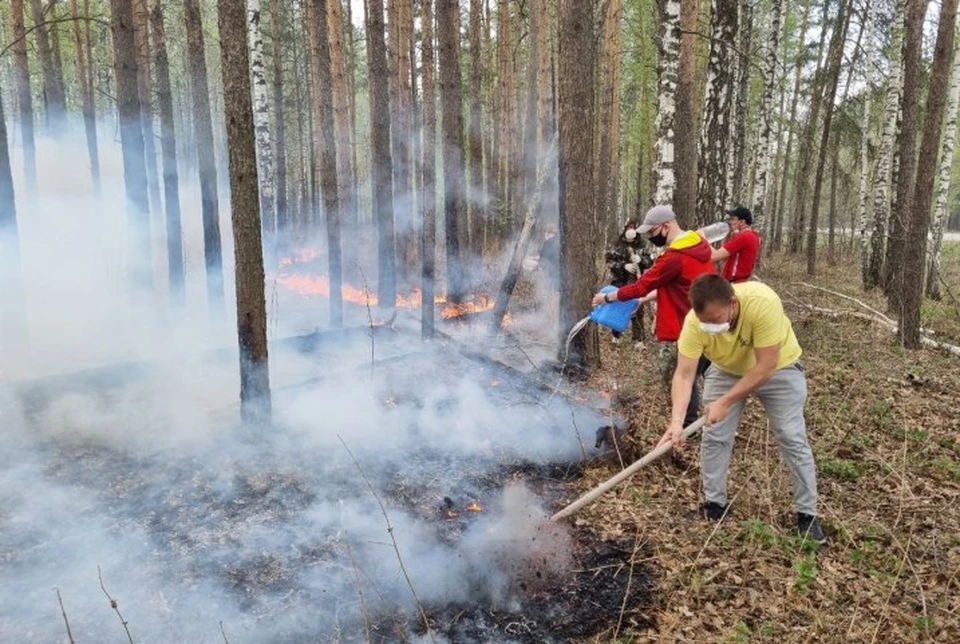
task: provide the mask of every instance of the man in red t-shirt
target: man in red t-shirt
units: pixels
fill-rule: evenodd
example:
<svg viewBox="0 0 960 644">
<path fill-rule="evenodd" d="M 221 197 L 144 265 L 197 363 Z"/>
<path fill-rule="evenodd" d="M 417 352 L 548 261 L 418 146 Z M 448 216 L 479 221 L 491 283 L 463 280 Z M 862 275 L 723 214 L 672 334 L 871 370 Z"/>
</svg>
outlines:
<svg viewBox="0 0 960 644">
<path fill-rule="evenodd" d="M 733 237 L 720 248 L 712 251 L 711 258 L 714 262 L 726 260 L 723 266 L 721 275 L 731 283 L 737 283 L 745 281 L 752 275 L 760 250 L 760 239 L 756 231 L 752 229 L 752 214 L 748 208 L 741 206 L 726 211 L 730 227 L 734 232 Z"/>
</svg>

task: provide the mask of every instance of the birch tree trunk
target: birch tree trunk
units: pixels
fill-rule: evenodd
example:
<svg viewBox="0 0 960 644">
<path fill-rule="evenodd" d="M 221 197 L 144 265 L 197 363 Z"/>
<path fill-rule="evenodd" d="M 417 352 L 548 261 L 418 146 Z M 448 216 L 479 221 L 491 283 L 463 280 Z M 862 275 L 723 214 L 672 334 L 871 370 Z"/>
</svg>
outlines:
<svg viewBox="0 0 960 644">
<path fill-rule="evenodd" d="M 320 158 L 321 187 L 326 218 L 330 283 L 331 326 L 336 329 L 343 327 L 341 225 L 338 199 L 336 137 L 332 82 L 332 69 L 330 51 L 330 35 L 328 2 L 336 2 L 340 0 L 306 0 L 306 15 L 311 54 L 310 63 L 314 99 L 312 104 L 318 128 L 314 147 Z M 395 299 L 388 302 L 390 306 L 395 305 Z"/>
<path fill-rule="evenodd" d="M 872 108 L 873 82 L 875 76 L 872 65 L 866 71 L 864 98 L 864 112 L 860 144 L 860 178 L 858 202 L 858 227 L 860 246 L 861 275 L 863 284 L 866 285 L 869 262 L 869 243 L 872 230 L 868 229 L 868 222 L 872 222 L 872 218 L 867 217 L 869 192 L 868 187 L 870 171 L 869 159 L 870 123 Z M 874 24 L 876 12 L 876 0 L 867 0 L 865 23 L 863 29 L 866 36 L 864 48 L 864 58 L 869 61 L 874 60 L 873 56 L 876 49 L 874 39 L 878 34 L 874 35 Z"/>
<path fill-rule="evenodd" d="M 277 234 L 280 239 L 285 239 L 288 229 L 287 163 L 286 146 L 285 108 L 282 57 L 279 0 L 270 0 L 271 36 L 273 47 L 273 85 L 274 139 L 276 143 L 276 207 L 275 211 Z"/>
<path fill-rule="evenodd" d="M 261 425 L 269 423 L 271 411 L 261 226 L 259 214 L 260 203 L 250 73 L 250 64 L 247 47 L 248 29 L 244 0 L 219 0 L 219 30 L 221 41 L 223 85 L 231 195 L 231 216 L 235 248 L 235 263 L 238 341 L 240 356 L 240 383 L 241 415 L 245 423 Z"/>
<path fill-rule="evenodd" d="M 561 0 L 559 27 L 559 65 L 558 69 L 560 220 L 560 331 L 564 337 L 577 321 L 589 313 L 591 297 L 596 289 L 597 277 L 595 267 L 599 241 L 595 235 L 583 233 L 592 230 L 595 224 L 594 124 L 593 107 L 595 103 L 596 39 L 593 29 L 596 0 Z M 570 348 L 571 357 L 589 367 L 599 366 L 599 337 L 593 328 L 575 336 Z"/>
<path fill-rule="evenodd" d="M 185 0 L 184 11 L 187 42 L 188 65 L 193 112 L 194 138 L 196 143 L 201 200 L 208 308 L 215 316 L 224 313 L 224 292 L 220 227 L 219 222 L 218 180 L 214 154 L 214 141 L 208 89 L 208 81 L 203 33 L 199 4 L 199 0 Z"/>
<path fill-rule="evenodd" d="M 827 86 L 824 98 L 825 110 L 819 149 L 819 159 L 817 165 L 807 240 L 807 274 L 814 275 L 816 271 L 816 254 L 819 229 L 819 215 L 823 181 L 827 158 L 834 107 L 842 60 L 843 49 L 849 24 L 849 0 L 840 0 L 836 22 L 830 41 L 826 71 L 826 80 Z"/>
<path fill-rule="evenodd" d="M 436 241 L 436 187 L 435 183 L 436 171 L 436 98 L 434 44 L 434 18 L 432 0 L 422 0 L 422 79 L 423 91 L 422 198 L 423 225 L 421 243 L 422 265 L 421 331 L 423 339 L 428 340 L 434 337 Z"/>
<path fill-rule="evenodd" d="M 657 66 L 658 84 L 658 105 L 656 121 L 657 140 L 656 145 L 656 163 L 654 167 L 656 182 L 654 201 L 658 204 L 673 204 L 676 185 L 675 160 L 675 125 L 680 38 L 680 0 L 661 0 L 660 9 L 661 15 Z"/>
<path fill-rule="evenodd" d="M 45 22 L 45 18 L 41 0 L 31 0 L 32 17 L 34 24 L 33 34 L 37 47 L 43 74 L 43 91 L 47 126 L 50 134 L 55 137 L 61 137 L 64 133 L 66 112 L 65 111 L 65 96 L 62 75 L 58 75 L 50 40 L 49 27 Z"/>
<path fill-rule="evenodd" d="M 715 221 L 722 213 L 728 201 L 726 189 L 726 168 L 730 134 L 729 119 L 734 80 L 730 72 L 732 55 L 726 43 L 735 42 L 738 25 L 738 0 L 712 0 L 712 35 L 710 48 L 704 118 L 701 134 L 697 205 L 697 223 L 703 225 Z"/>
<path fill-rule="evenodd" d="M 34 112 L 30 78 L 23 0 L 11 0 L 12 25 L 14 41 L 12 47 L 13 59 L 17 90 L 17 102 L 19 106 L 19 117 L 24 158 L 24 169 L 27 196 L 32 196 L 37 191 L 37 175 L 34 126 Z"/>
<path fill-rule="evenodd" d="M 773 143 L 774 97 L 781 32 L 783 28 L 783 0 L 772 0 L 772 24 L 768 39 L 763 71 L 764 83 L 760 121 L 761 123 L 757 146 L 756 169 L 752 200 L 754 223 L 754 228 L 761 231 L 766 231 L 766 208 L 768 183 L 773 153 Z"/>
<path fill-rule="evenodd" d="M 150 11 L 150 20 L 155 60 L 154 69 L 156 77 L 157 102 L 160 116 L 162 161 L 165 211 L 166 216 L 165 223 L 168 266 L 168 275 L 171 297 L 175 304 L 182 307 L 185 302 L 184 275 L 184 262 L 182 246 L 182 230 L 179 197 L 179 183 L 177 159 L 177 149 L 164 18 L 161 0 L 152 0 Z"/>
<path fill-rule="evenodd" d="M 378 297 L 380 306 L 392 309 L 395 305 L 397 289 L 396 284 L 396 257 L 394 227 L 393 174 L 392 166 L 390 102 L 388 82 L 389 74 L 387 63 L 383 9 L 381 0 L 367 1 L 366 30 L 368 70 L 369 76 L 371 175 L 373 190 L 373 211 L 378 233 Z"/>
<path fill-rule="evenodd" d="M 896 188 L 896 197 L 890 221 L 887 249 L 884 268 L 884 288 L 890 310 L 901 314 L 903 290 L 907 284 L 904 280 L 904 249 L 910 217 L 914 204 L 918 162 L 916 151 L 918 122 L 922 45 L 922 27 L 928 0 L 908 0 L 905 20 L 903 82 L 900 110 L 902 117 L 900 136 L 898 141 L 899 155 Z M 922 268 L 921 273 L 911 285 L 919 291 L 922 284 Z M 929 216 L 929 205 L 923 216 Z M 927 159 L 937 157 L 935 152 Z"/>
<path fill-rule="evenodd" d="M 459 46 L 460 18 L 458 0 L 437 0 L 437 13 L 438 56 L 441 105 L 442 146 L 447 275 L 447 298 L 449 302 L 460 303 L 464 298 L 464 279 L 461 253 L 463 234 L 460 227 L 464 211 L 463 125 Z"/>
<path fill-rule="evenodd" d="M 137 77 L 136 41 L 132 7 L 130 0 L 111 0 L 111 23 L 113 39 L 115 77 L 117 86 L 117 104 L 119 113 L 121 145 L 131 244 L 128 252 L 134 285 L 146 289 L 153 289 L 152 257 L 147 179 Z"/>
<path fill-rule="evenodd" d="M 257 162 L 259 182 L 260 216 L 263 238 L 271 248 L 275 240 L 276 231 L 275 198 L 276 193 L 273 150 L 270 132 L 268 94 L 263 49 L 263 36 L 261 26 L 261 0 L 246 0 L 250 67 Z"/>
<path fill-rule="evenodd" d="M 927 115 L 918 157 L 924 161 L 918 166 L 913 207 L 909 214 L 908 228 L 904 253 L 904 287 L 911 285 L 901 295 L 902 306 L 899 318 L 899 334 L 906 349 L 921 349 L 921 314 L 925 260 L 936 169 L 936 160 L 943 127 L 943 118 L 950 81 L 951 64 L 957 27 L 956 21 L 958 0 L 942 0 L 927 102 Z M 951 116 L 952 121 L 956 119 L 955 111 Z"/>
<path fill-rule="evenodd" d="M 948 215 L 948 206 L 951 183 L 954 152 L 956 143 L 958 110 L 960 105 L 960 43 L 955 34 L 955 44 L 953 66 L 951 75 L 948 102 L 946 108 L 946 121 L 943 141 L 943 145 L 931 231 L 931 237 L 929 241 L 927 270 L 925 282 L 925 295 L 939 301 L 942 297 L 940 288 L 941 274 L 941 260 L 944 223 Z"/>
<path fill-rule="evenodd" d="M 81 28 L 77 0 L 70 0 L 70 8 L 73 21 L 73 38 L 77 73 L 82 105 L 82 109 L 92 182 L 94 193 L 99 197 L 101 190 L 99 151 L 93 89 L 89 82 L 88 63 L 81 33 Z"/>
</svg>

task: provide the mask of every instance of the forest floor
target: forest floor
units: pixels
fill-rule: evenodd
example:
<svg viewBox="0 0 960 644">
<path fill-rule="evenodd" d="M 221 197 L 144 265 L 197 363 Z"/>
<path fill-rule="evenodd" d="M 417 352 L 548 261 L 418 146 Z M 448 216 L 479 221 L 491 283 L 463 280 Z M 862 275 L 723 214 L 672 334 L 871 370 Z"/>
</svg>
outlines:
<svg viewBox="0 0 960 644">
<path fill-rule="evenodd" d="M 904 352 L 886 326 L 846 314 L 836 317 L 809 308 L 865 312 L 858 304 L 800 284 L 805 282 L 847 294 L 883 312 L 886 306 L 879 295 L 860 293 L 859 269 L 853 256 L 808 278 L 801 260 L 780 256 L 766 259 L 759 275 L 781 294 L 803 349 L 809 386 L 808 433 L 817 460 L 821 513 L 829 543 L 819 551 L 790 534 L 795 525 L 789 482 L 758 401 L 749 401 L 740 427 L 730 473 L 731 512 L 720 524 L 686 518 L 701 500 L 698 442 L 646 469 L 575 516 L 573 522 L 605 539 L 634 539 L 635 547 L 630 563 L 655 572 L 651 604 L 624 608 L 609 628 L 586 642 L 708 641 L 861 642 L 960 642 L 960 358 L 938 350 Z M 612 396 L 615 410 L 630 422 L 621 444 L 621 460 L 627 464 L 654 446 L 666 426 L 669 402 L 659 380 L 652 344 L 640 349 L 625 339 L 615 345 L 606 332 L 601 338 L 603 364 L 587 385 Z M 946 294 L 943 302 L 925 304 L 923 325 L 936 331 L 938 339 L 960 344 L 960 307 Z M 619 468 L 617 456 L 589 467 L 570 491 L 569 501 L 613 475 Z M 945 282 L 960 286 L 960 243 L 947 249 Z"/>
</svg>

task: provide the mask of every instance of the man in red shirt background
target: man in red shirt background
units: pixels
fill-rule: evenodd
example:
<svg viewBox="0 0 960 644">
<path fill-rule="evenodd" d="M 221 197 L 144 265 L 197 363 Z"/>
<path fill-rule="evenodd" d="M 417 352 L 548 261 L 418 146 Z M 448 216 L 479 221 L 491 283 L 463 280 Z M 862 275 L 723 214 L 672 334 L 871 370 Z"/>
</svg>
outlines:
<svg viewBox="0 0 960 644">
<path fill-rule="evenodd" d="M 743 206 L 739 206 L 726 212 L 730 226 L 734 233 L 731 239 L 724 243 L 721 248 L 713 250 L 711 256 L 712 261 L 721 261 L 726 260 L 720 274 L 731 283 L 737 283 L 745 281 L 751 277 L 760 251 L 760 237 L 752 227 L 752 214 L 749 209 Z"/>
</svg>

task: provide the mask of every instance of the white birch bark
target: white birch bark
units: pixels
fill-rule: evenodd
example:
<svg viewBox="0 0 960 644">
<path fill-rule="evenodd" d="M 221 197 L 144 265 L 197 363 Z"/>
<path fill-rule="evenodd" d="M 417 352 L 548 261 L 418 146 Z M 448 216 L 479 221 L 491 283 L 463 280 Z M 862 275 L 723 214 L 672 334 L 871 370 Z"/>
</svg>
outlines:
<svg viewBox="0 0 960 644">
<path fill-rule="evenodd" d="M 885 252 L 886 231 L 891 211 L 891 183 L 894 177 L 895 143 L 899 123 L 900 97 L 902 89 L 902 67 L 900 57 L 893 58 L 888 81 L 884 115 L 884 128 L 878 153 L 878 162 L 874 181 L 873 202 L 873 220 L 870 238 L 870 256 L 865 285 L 868 289 L 879 284 Z M 895 23 L 892 30 L 896 41 L 894 51 L 900 51 L 905 11 L 904 0 L 899 0 Z"/>
<path fill-rule="evenodd" d="M 269 112 L 267 79 L 265 72 L 261 23 L 261 0 L 247 0 L 247 15 L 254 125 L 259 182 L 262 229 L 269 240 L 276 231 L 275 204 L 275 178 Z"/>
<path fill-rule="evenodd" d="M 868 62 L 865 81 L 864 113 L 861 140 L 861 171 L 858 203 L 859 207 L 859 222 L 858 229 L 860 237 L 861 251 L 861 266 L 864 283 L 866 283 L 869 265 L 870 245 L 870 237 L 872 230 L 868 230 L 868 225 L 873 222 L 868 217 L 868 205 L 869 193 L 868 189 L 869 171 L 869 145 L 870 117 L 872 109 L 872 96 L 873 68 L 871 64 L 875 52 L 873 27 L 875 14 L 875 1 L 867 0 L 867 9 L 864 28 L 865 36 L 864 57 Z"/>
<path fill-rule="evenodd" d="M 658 108 L 656 120 L 657 139 L 656 148 L 656 187 L 654 199 L 656 204 L 672 204 L 676 184 L 674 144 L 674 123 L 676 111 L 676 98 L 678 75 L 680 39 L 680 0 L 663 0 L 661 7 L 661 17 L 658 68 Z"/>
<path fill-rule="evenodd" d="M 758 142 L 756 159 L 757 165 L 752 196 L 754 226 L 759 230 L 763 230 L 766 204 L 768 178 L 773 150 L 772 128 L 775 114 L 773 107 L 778 57 L 783 20 L 783 0 L 772 0 L 772 21 L 771 30 L 768 38 L 766 56 L 764 62 L 764 89 L 761 113 L 761 124 Z"/>
<path fill-rule="evenodd" d="M 697 224 L 706 224 L 719 218 L 727 204 L 726 175 L 727 155 L 730 125 L 730 108 L 733 86 L 730 61 L 733 54 L 727 44 L 736 40 L 739 8 L 737 0 L 711 0 L 712 18 L 712 34 L 709 56 L 705 108 L 700 140 L 697 206 Z"/>
<path fill-rule="evenodd" d="M 939 170 L 939 180 L 931 226 L 931 233 L 928 242 L 928 263 L 926 277 L 926 296 L 940 300 L 940 274 L 943 231 L 948 209 L 948 203 L 957 130 L 958 110 L 960 106 L 960 39 L 956 39 L 946 113 L 946 121 L 943 141 L 941 162 Z"/>
</svg>

